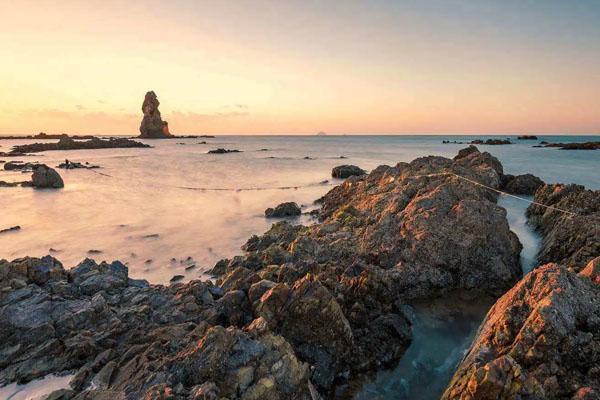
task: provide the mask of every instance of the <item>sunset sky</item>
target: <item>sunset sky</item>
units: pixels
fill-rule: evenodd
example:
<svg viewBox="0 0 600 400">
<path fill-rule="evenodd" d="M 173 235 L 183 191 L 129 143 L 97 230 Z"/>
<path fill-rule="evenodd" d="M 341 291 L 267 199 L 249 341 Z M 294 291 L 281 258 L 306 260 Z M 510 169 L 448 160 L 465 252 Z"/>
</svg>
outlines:
<svg viewBox="0 0 600 400">
<path fill-rule="evenodd" d="M 499 1 L 418 0 L 406 1 L 263 1 L 132 1 L 0 0 L 0 60 L 0 134 L 63 133 L 138 134 L 144 92 L 154 89 L 161 103 L 160 110 L 172 133 L 290 134 L 339 133 L 600 133 L 600 1 L 507 0 Z"/>
</svg>

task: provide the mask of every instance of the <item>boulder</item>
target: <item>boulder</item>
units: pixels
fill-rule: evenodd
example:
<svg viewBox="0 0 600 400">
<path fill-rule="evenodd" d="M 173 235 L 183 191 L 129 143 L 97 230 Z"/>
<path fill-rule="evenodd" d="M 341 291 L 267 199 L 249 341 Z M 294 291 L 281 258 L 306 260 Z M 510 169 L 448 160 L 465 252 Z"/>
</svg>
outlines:
<svg viewBox="0 0 600 400">
<path fill-rule="evenodd" d="M 345 179 L 351 176 L 360 176 L 365 174 L 367 172 L 357 166 L 353 165 L 340 165 L 342 166 L 337 166 L 332 169 L 332 177 L 334 178 Z"/>
<path fill-rule="evenodd" d="M 64 188 L 64 183 L 60 175 L 52 168 L 48 167 L 44 165 L 41 165 L 34 169 L 32 176 L 32 181 L 33 187 L 38 188 Z"/>
<path fill-rule="evenodd" d="M 514 194 L 529 195 L 531 196 L 535 194 L 536 190 L 540 187 L 544 185 L 544 182 L 539 178 L 531 174 L 517 175 L 519 176 L 507 175 L 503 175 L 503 183 L 501 189 L 509 193 Z"/>
<path fill-rule="evenodd" d="M 265 216 L 268 218 L 278 218 L 292 216 L 296 216 L 301 215 L 301 210 L 297 203 L 293 202 L 287 202 L 280 204 L 274 208 L 267 208 L 265 211 Z"/>
</svg>

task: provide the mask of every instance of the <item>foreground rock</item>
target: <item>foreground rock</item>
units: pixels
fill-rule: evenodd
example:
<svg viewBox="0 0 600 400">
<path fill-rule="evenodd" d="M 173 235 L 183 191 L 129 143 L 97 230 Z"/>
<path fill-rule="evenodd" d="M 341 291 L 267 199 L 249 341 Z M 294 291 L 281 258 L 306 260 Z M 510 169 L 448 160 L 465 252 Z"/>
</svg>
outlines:
<svg viewBox="0 0 600 400">
<path fill-rule="evenodd" d="M 502 176 L 502 182 L 501 189 L 509 193 L 514 194 L 528 195 L 532 196 L 544 183 L 541 179 L 531 174 L 527 174 L 515 176 L 507 174 Z"/>
<path fill-rule="evenodd" d="M 64 188 L 64 183 L 61 177 L 56 170 L 45 165 L 41 165 L 34 169 L 32 176 L 32 186 L 36 188 Z"/>
<path fill-rule="evenodd" d="M 311 383 L 309 365 L 298 360 L 289 341 L 269 330 L 267 323 L 260 317 L 242 328 L 227 323 L 233 317 L 228 306 L 235 304 L 230 294 L 220 297 L 219 292 L 209 281 L 173 285 L 169 287 L 153 286 L 144 281 L 129 279 L 127 267 L 118 262 L 98 264 L 88 259 L 69 272 L 55 259 L 48 256 L 41 259 L 26 258 L 0 263 L 0 383 L 23 382 L 61 371 L 78 371 L 67 394 L 78 399 L 99 398 L 140 398 L 206 399 L 210 398 L 277 399 L 317 399 L 318 395 Z"/>
<path fill-rule="evenodd" d="M 20 145 L 15 145 L 10 153 L 17 154 L 34 153 L 39 152 L 57 150 L 70 150 L 93 149 L 118 148 L 139 148 L 150 147 L 150 146 L 130 139 L 122 138 L 112 138 L 104 140 L 93 136 L 92 139 L 83 141 L 75 140 L 64 134 L 57 143 L 39 143 Z"/>
<path fill-rule="evenodd" d="M 497 302 L 489 312 L 473 344 L 458 369 L 442 399 L 478 399 L 482 400 L 523 399 L 600 399 L 600 286 L 590 278 L 594 268 L 591 262 L 589 267 L 578 275 L 557 264 L 547 264 L 531 272 Z"/>
<path fill-rule="evenodd" d="M 541 263 L 555 262 L 573 268 L 577 271 L 581 270 L 590 260 L 600 254 L 600 190 L 586 190 L 583 186 L 555 184 L 556 185 L 544 185 L 535 194 L 534 201 L 552 207 L 548 208 L 533 204 L 527 208 L 527 214 L 529 221 L 543 236 L 542 247 L 537 259 Z"/>
<path fill-rule="evenodd" d="M 296 216 L 301 215 L 301 210 L 297 203 L 293 202 L 287 202 L 278 205 L 274 208 L 267 208 L 265 211 L 265 216 L 268 218 L 278 218 L 292 216 Z"/>
<path fill-rule="evenodd" d="M 333 168 L 331 174 L 333 178 L 345 179 L 351 176 L 358 176 L 365 175 L 367 172 L 357 166 L 353 165 L 340 165 L 342 166 L 337 166 Z"/>
</svg>

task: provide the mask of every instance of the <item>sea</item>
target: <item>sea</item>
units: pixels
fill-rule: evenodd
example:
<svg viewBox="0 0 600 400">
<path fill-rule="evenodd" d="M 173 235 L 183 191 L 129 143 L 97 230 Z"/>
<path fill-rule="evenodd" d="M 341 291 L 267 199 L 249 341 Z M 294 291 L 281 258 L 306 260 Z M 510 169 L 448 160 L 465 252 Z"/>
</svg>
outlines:
<svg viewBox="0 0 600 400">
<path fill-rule="evenodd" d="M 58 169 L 66 187 L 56 190 L 37 190 L 26 187 L 0 188 L 0 229 L 21 226 L 20 230 L 0 234 L 0 259 L 12 260 L 19 257 L 53 255 L 69 269 L 87 257 L 102 261 L 120 260 L 128 266 L 131 277 L 147 279 L 150 283 L 167 284 L 174 275 L 184 275 L 183 280 L 208 279 L 207 271 L 220 259 L 241 254 L 240 248 L 251 235 L 265 232 L 275 220 L 264 218 L 264 210 L 283 202 L 295 201 L 305 213 L 290 222 L 308 224 L 316 222 L 308 215 L 316 200 L 342 181 L 331 177 L 331 168 L 343 164 L 353 164 L 369 171 L 382 164 L 393 165 L 429 155 L 452 157 L 467 144 L 441 142 L 446 141 L 468 142 L 475 139 L 511 139 L 512 145 L 477 145 L 481 151 L 488 151 L 502 162 L 506 174 L 532 173 L 548 183 L 576 183 L 591 189 L 600 189 L 600 151 L 566 150 L 532 147 L 541 141 L 554 142 L 599 141 L 600 136 L 562 136 L 538 135 L 538 140 L 520 140 L 510 135 L 401 135 L 239 136 L 161 140 L 139 140 L 152 146 L 148 148 L 54 151 L 38 153 L 33 156 L 0 159 L 7 161 L 41 162 L 53 167 L 66 160 L 97 165 L 97 169 Z M 439 397 L 479 326 L 489 305 L 480 310 L 461 309 L 451 318 L 437 315 L 416 304 L 411 311 L 415 339 L 398 367 L 368 379 L 356 399 L 426 399 Z M 524 212 L 529 200 L 502 196 L 498 203 L 506 209 L 509 223 L 523 244 L 522 261 L 524 274 L 533 268 L 540 238 L 527 224 Z M 0 181 L 28 181 L 29 174 L 4 170 L 0 163 Z M 0 140 L 0 151 L 9 151 L 12 145 L 39 142 L 43 140 Z M 207 154 L 218 147 L 241 151 L 227 154 Z"/>
</svg>

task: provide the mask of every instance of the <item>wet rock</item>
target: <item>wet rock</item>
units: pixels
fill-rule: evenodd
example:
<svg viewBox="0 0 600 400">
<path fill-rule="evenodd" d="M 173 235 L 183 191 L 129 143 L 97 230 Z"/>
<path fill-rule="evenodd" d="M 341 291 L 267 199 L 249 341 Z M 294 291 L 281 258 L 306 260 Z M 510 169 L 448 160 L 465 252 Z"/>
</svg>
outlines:
<svg viewBox="0 0 600 400">
<path fill-rule="evenodd" d="M 26 162 L 26 163 L 19 161 L 9 161 L 4 164 L 4 169 L 7 170 L 32 170 L 41 164 L 38 163 L 32 163 Z"/>
<path fill-rule="evenodd" d="M 32 183 L 33 187 L 38 188 L 64 188 L 64 183 L 60 175 L 53 169 L 44 165 L 39 165 L 34 171 L 32 175 Z"/>
<path fill-rule="evenodd" d="M 600 354 L 600 287 L 556 264 L 547 264 L 531 272 L 512 289 L 498 300 L 488 314 L 472 346 L 460 365 L 442 399 L 491 399 L 542 398 L 546 399 L 577 398 L 593 391 L 600 386 L 600 375 L 597 368 Z"/>
<path fill-rule="evenodd" d="M 143 116 L 140 127 L 140 138 L 145 138 L 154 139 L 171 137 L 168 127 L 168 123 L 162 120 L 160 112 L 158 108 L 160 104 L 155 93 L 152 90 L 146 93 L 142 106 Z"/>
<path fill-rule="evenodd" d="M 538 189 L 534 198 L 535 202 L 549 206 L 550 208 L 534 204 L 530 205 L 527 210 L 528 221 L 541 233 L 543 239 L 542 246 L 538 255 L 539 263 L 556 262 L 579 271 L 592 259 L 600 253 L 600 205 L 600 191 L 585 190 L 584 186 L 555 184 L 553 185 L 545 185 Z"/>
<path fill-rule="evenodd" d="M 523 175 L 514 176 L 512 175 L 503 175 L 502 177 L 503 183 L 502 181 L 501 189 L 511 194 L 534 195 L 537 189 L 544 185 L 544 182 L 539 178 L 531 174 L 525 174 Z"/>
<path fill-rule="evenodd" d="M 366 174 L 366 171 L 354 165 L 343 165 L 332 168 L 332 177 L 334 178 L 345 179 L 351 176 L 360 176 Z"/>
<path fill-rule="evenodd" d="M 278 218 L 292 216 L 296 216 L 301 215 L 301 210 L 297 203 L 293 202 L 287 202 L 280 204 L 274 208 L 267 208 L 265 211 L 265 216 L 268 218 Z"/>
</svg>

